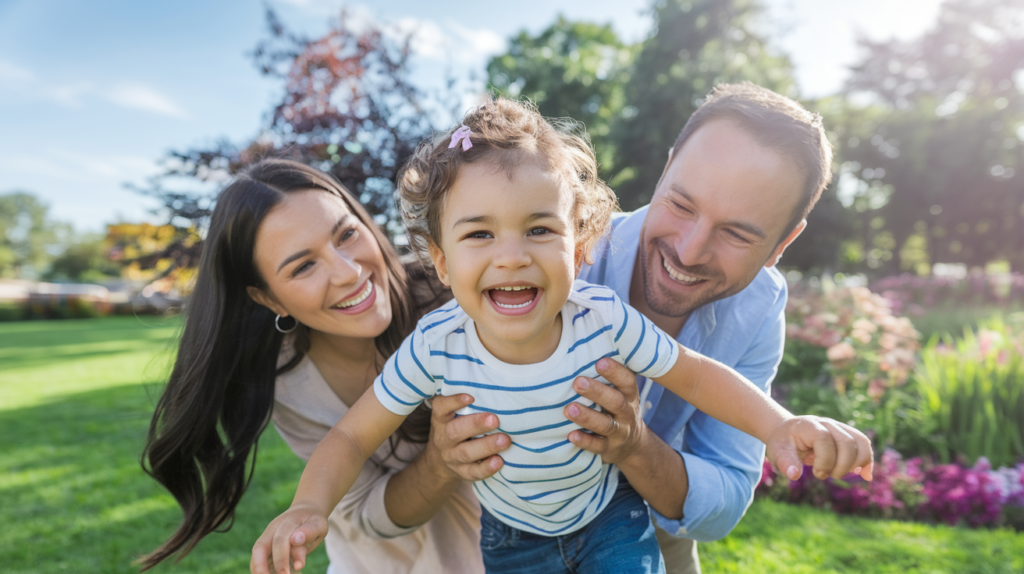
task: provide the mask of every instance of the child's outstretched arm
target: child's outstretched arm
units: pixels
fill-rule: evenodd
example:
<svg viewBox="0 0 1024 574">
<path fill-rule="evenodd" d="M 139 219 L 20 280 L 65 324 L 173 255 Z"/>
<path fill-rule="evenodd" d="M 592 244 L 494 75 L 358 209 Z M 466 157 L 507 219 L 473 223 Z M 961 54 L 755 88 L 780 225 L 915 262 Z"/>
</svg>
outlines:
<svg viewBox="0 0 1024 574">
<path fill-rule="evenodd" d="M 405 417 L 391 412 L 380 403 L 371 386 L 328 433 L 313 452 L 301 476 L 296 494 L 288 510 L 272 521 L 253 547 L 250 568 L 251 574 L 290 574 L 289 558 L 298 571 L 304 566 L 306 555 L 318 546 L 326 535 L 328 528 L 328 517 L 354 483 L 367 459 L 382 443 L 398 429 Z"/>
<path fill-rule="evenodd" d="M 873 455 L 870 442 L 862 432 L 836 421 L 809 416 L 794 416 L 734 370 L 714 360 L 680 346 L 678 360 L 670 370 L 656 381 L 700 410 L 714 418 L 755 437 L 766 444 L 768 457 L 778 470 L 792 479 L 799 478 L 804 464 L 812 464 L 815 476 L 822 479 L 828 476 L 840 477 L 852 472 L 858 473 L 867 480 L 871 480 Z M 852 445 L 852 448 L 836 449 L 839 442 Z"/>
</svg>

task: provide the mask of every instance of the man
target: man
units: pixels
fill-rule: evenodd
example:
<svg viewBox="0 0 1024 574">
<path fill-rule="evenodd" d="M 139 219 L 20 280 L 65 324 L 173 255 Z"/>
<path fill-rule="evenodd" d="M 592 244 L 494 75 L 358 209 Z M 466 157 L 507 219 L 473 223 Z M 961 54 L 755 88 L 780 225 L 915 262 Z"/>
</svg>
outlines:
<svg viewBox="0 0 1024 574">
<path fill-rule="evenodd" d="M 831 150 L 819 118 L 783 96 L 750 84 L 718 86 L 685 125 L 672 148 L 649 207 L 615 217 L 612 230 L 595 251 L 595 263 L 581 271 L 580 279 L 606 285 L 686 346 L 734 368 L 767 393 L 784 351 L 786 282 L 774 265 L 805 227 L 807 215 L 831 177 Z M 602 406 L 603 413 L 573 403 L 565 408 L 566 416 L 595 434 L 573 431 L 568 438 L 582 448 L 601 454 L 604 462 L 614 463 L 652 508 L 668 572 L 700 572 L 694 540 L 714 540 L 725 536 L 738 522 L 751 502 L 764 457 L 764 446 L 754 438 L 710 418 L 653 382 L 637 380 L 617 362 L 599 366 L 599 372 L 616 386 L 609 387 L 581 377 L 574 383 L 580 395 Z M 495 455 L 510 444 L 505 434 L 467 442 L 460 441 L 498 427 L 497 417 L 479 418 L 465 417 L 444 427 L 441 450 L 450 467 L 464 478 L 473 479 L 493 474 L 502 463 Z M 835 438 L 835 449 L 822 464 L 855 460 L 858 446 L 844 425 L 823 418 L 813 423 Z M 454 409 L 435 399 L 435 423 L 443 423 Z M 848 464 L 838 464 L 836 474 L 844 474 Z"/>
</svg>

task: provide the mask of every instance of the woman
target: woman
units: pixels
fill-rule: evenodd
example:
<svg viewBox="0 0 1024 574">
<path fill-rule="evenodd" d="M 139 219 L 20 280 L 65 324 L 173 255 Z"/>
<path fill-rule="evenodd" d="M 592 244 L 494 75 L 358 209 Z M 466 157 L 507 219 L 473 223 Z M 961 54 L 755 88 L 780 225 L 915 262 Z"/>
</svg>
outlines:
<svg viewBox="0 0 1024 574">
<path fill-rule="evenodd" d="M 295 453 L 306 460 L 320 439 L 372 382 L 381 367 L 425 311 L 444 301 L 416 265 L 408 272 L 363 208 L 330 176 L 292 161 L 270 160 L 255 165 L 222 192 L 213 215 L 174 368 L 167 387 L 156 408 L 143 458 L 146 471 L 173 493 L 185 513 L 182 524 L 167 542 L 142 560 L 144 570 L 177 553 L 188 553 L 204 536 L 230 520 L 252 474 L 257 441 L 270 419 Z M 478 543 L 479 509 L 469 488 L 447 469 L 436 447 L 424 444 L 429 434 L 429 411 L 420 411 L 365 464 L 356 486 L 331 515 L 326 547 L 334 574 L 365 572 L 483 572 Z"/>
</svg>

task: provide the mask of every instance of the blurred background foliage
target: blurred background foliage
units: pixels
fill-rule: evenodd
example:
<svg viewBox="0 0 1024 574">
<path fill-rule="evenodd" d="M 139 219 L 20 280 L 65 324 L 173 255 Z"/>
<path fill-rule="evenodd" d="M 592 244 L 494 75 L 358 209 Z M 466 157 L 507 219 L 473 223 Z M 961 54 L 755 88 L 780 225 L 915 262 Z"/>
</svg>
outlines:
<svg viewBox="0 0 1024 574">
<path fill-rule="evenodd" d="M 976 267 L 996 263 L 1016 272 L 1024 268 L 1024 157 L 1024 0 L 948 0 L 929 30 L 913 40 L 859 40 L 860 53 L 841 92 L 815 100 L 800 101 L 823 116 L 836 152 L 835 177 L 811 216 L 804 236 L 789 249 L 781 265 L 804 272 L 861 274 L 874 278 L 909 272 L 925 276 L 937 263 Z M 228 141 L 167 153 L 163 172 L 136 190 L 160 199 L 167 224 L 202 235 L 218 187 L 247 166 L 266 157 L 288 157 L 329 171 L 353 191 L 392 236 L 401 239 L 402 230 L 394 209 L 393 194 L 396 172 L 418 142 L 455 122 L 478 89 L 449 79 L 441 89 L 426 90 L 410 80 L 413 30 L 398 35 L 372 23 L 352 27 L 344 12 L 321 37 L 311 38 L 294 33 L 268 8 L 266 37 L 250 53 L 255 67 L 281 84 L 280 99 L 269 108 L 259 133 L 249 141 Z M 522 32 L 509 39 L 507 52 L 491 59 L 485 71 L 489 94 L 531 99 L 545 116 L 573 118 L 585 123 L 601 164 L 601 175 L 618 193 L 623 210 L 635 209 L 649 201 L 669 149 L 685 121 L 713 86 L 722 82 L 751 81 L 800 100 L 790 60 L 765 33 L 763 5 L 757 0 L 655 0 L 650 7 L 653 25 L 648 37 L 631 45 L 617 36 L 611 25 L 558 19 L 537 34 Z M 99 255 L 101 242 L 98 237 L 76 236 L 65 226 L 46 220 L 44 207 L 27 192 L 14 192 L 0 200 L 0 275 L 79 280 L 89 268 L 104 276 L 118 271 Z M 190 266 L 199 242 L 184 230 L 165 249 L 177 268 Z M 158 257 L 137 263 L 155 265 Z"/>
</svg>

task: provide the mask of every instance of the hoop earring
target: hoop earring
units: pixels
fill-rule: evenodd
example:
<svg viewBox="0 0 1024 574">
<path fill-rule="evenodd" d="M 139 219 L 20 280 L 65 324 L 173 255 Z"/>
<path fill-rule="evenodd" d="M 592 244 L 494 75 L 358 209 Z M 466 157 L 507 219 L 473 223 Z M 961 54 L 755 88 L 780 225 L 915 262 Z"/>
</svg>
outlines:
<svg viewBox="0 0 1024 574">
<path fill-rule="evenodd" d="M 284 329 L 281 327 L 279 322 L 282 317 L 279 313 L 275 318 L 274 322 L 276 330 L 281 333 L 285 334 L 293 332 L 298 326 L 299 322 L 293 317 L 292 318 L 294 323 L 292 327 L 288 329 Z"/>
</svg>

